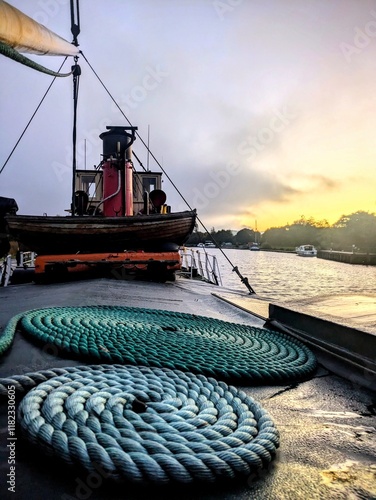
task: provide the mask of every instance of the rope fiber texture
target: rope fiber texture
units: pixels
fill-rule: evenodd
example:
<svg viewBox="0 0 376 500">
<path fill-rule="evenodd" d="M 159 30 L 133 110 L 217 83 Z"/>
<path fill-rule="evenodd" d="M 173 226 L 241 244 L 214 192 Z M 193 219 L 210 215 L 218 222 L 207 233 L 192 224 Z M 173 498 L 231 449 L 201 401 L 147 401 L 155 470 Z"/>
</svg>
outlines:
<svg viewBox="0 0 376 500">
<path fill-rule="evenodd" d="M 56 345 L 62 355 L 74 357 L 86 362 L 99 363 L 113 363 L 162 367 L 197 373 L 227 381 L 247 383 L 251 385 L 275 383 L 279 384 L 308 378 L 316 368 L 316 359 L 309 349 L 297 340 L 283 333 L 191 314 L 141 308 L 110 306 L 86 306 L 37 309 L 20 314 L 12 318 L 6 327 L 0 340 L 0 354 L 10 347 L 18 325 L 25 333 L 41 343 Z"/>
<path fill-rule="evenodd" d="M 279 445 L 278 432 L 268 414 L 258 403 L 241 391 L 224 383 L 199 375 L 166 369 L 116 365 L 91 365 L 57 370 L 59 374 L 38 385 L 23 398 L 19 406 L 18 417 L 22 434 L 33 443 L 38 445 L 49 455 L 58 457 L 68 464 L 94 472 L 100 467 L 104 477 L 110 480 L 165 484 L 172 482 L 190 483 L 194 481 L 212 482 L 219 479 L 231 479 L 249 474 L 269 464 Z"/>
</svg>

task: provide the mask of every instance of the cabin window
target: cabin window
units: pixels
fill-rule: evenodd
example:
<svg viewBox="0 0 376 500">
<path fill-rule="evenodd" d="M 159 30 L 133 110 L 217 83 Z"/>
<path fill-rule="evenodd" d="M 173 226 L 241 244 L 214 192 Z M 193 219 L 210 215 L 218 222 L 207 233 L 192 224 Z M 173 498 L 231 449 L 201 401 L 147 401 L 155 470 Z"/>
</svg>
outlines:
<svg viewBox="0 0 376 500">
<path fill-rule="evenodd" d="M 85 175 L 81 177 L 82 189 L 84 191 L 88 194 L 89 198 L 95 198 L 96 192 L 96 176 L 94 175 Z"/>
<path fill-rule="evenodd" d="M 161 189 L 161 173 L 157 172 L 146 171 L 142 172 L 136 172 L 134 176 L 133 188 L 134 202 L 134 213 L 138 213 L 143 210 L 144 204 L 143 196 L 145 192 L 151 193 L 154 189 L 155 190 Z"/>
<path fill-rule="evenodd" d="M 143 192 L 145 192 L 145 191 L 149 193 L 154 190 L 157 189 L 157 181 L 156 177 L 143 177 L 142 181 L 143 185 Z"/>
</svg>

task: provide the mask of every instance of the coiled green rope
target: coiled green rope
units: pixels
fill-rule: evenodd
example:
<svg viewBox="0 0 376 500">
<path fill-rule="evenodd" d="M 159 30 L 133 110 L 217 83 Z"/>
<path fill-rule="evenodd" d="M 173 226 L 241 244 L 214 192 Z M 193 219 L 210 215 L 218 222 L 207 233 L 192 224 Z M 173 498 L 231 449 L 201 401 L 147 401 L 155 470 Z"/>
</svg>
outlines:
<svg viewBox="0 0 376 500">
<path fill-rule="evenodd" d="M 0 352 L 4 352 L 10 346 L 18 324 L 29 335 L 43 343 L 56 345 L 62 352 L 86 361 L 163 367 L 198 373 L 221 379 L 254 384 L 269 383 L 279 383 L 306 378 L 316 369 L 316 360 L 311 351 L 298 341 L 282 333 L 190 314 L 159 310 L 125 307 L 98 306 L 69 307 L 38 309 L 15 316 L 7 325 L 0 340 Z"/>
<path fill-rule="evenodd" d="M 272 460 L 279 443 L 278 432 L 268 414 L 258 403 L 241 391 L 224 383 L 203 376 L 166 369 L 115 365 L 93 365 L 56 370 L 61 374 L 42 383 L 28 393 L 20 403 L 18 417 L 23 434 L 32 442 L 40 446 L 50 455 L 57 456 L 69 465 L 79 465 L 92 473 L 100 468 L 105 478 L 135 482 L 168 483 L 174 481 L 190 483 L 196 480 L 210 482 L 220 479 L 230 479 L 246 475 L 266 465 Z"/>
</svg>

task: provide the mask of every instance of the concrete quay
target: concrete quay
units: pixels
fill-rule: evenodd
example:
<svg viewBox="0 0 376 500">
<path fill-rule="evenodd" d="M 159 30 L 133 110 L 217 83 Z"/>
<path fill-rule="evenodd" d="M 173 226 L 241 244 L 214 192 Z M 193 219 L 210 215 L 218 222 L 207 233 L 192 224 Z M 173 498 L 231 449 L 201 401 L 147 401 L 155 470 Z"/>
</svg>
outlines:
<svg viewBox="0 0 376 500">
<path fill-rule="evenodd" d="M 318 258 L 340 262 L 352 264 L 371 265 L 376 265 L 376 253 L 369 253 L 349 252 L 326 250 L 318 250 L 317 255 Z"/>
</svg>

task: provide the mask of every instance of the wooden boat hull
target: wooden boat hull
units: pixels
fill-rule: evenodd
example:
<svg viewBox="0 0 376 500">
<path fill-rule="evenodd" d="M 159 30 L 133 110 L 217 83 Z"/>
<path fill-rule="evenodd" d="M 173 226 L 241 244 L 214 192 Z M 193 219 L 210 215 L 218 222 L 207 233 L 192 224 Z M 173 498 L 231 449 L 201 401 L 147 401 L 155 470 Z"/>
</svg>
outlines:
<svg viewBox="0 0 376 500">
<path fill-rule="evenodd" d="M 27 250 L 33 251 L 41 255 L 52 254 L 50 255 L 79 253 L 118 252 L 131 249 L 159 251 L 168 250 L 183 244 L 193 231 L 196 219 L 196 211 L 186 211 L 177 213 L 141 215 L 121 217 L 65 216 L 39 216 L 9 215 L 5 217 L 9 238 L 19 242 Z"/>
</svg>

